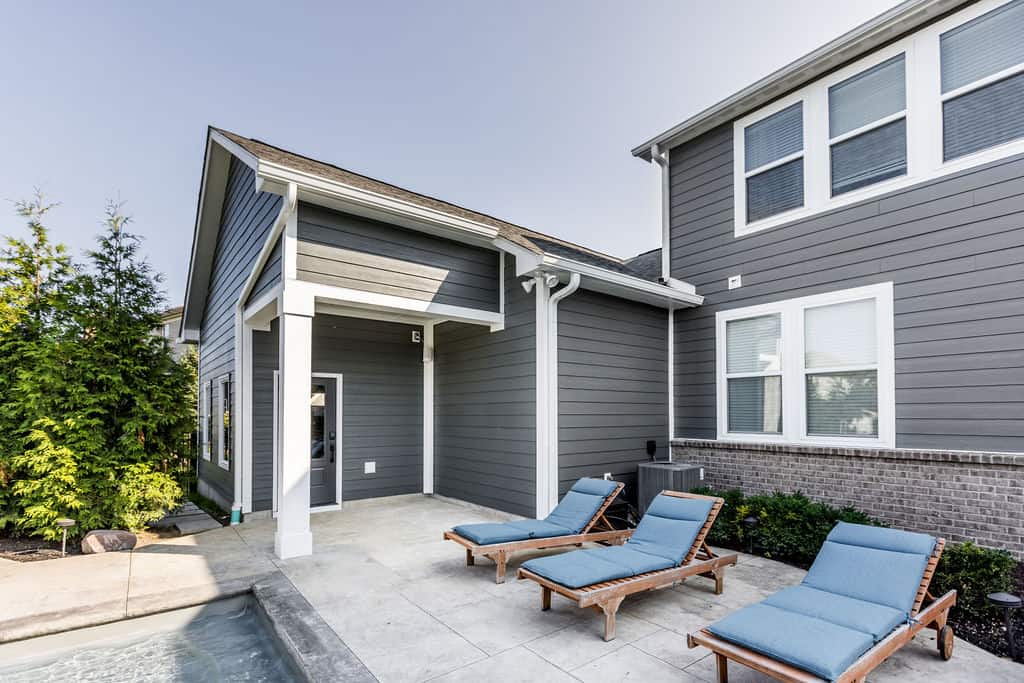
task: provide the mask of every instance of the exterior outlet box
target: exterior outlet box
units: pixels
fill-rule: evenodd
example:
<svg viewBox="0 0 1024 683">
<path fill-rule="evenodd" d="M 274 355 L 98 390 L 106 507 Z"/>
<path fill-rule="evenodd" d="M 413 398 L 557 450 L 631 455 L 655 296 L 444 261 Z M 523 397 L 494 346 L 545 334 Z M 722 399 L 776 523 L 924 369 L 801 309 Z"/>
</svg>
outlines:
<svg viewBox="0 0 1024 683">
<path fill-rule="evenodd" d="M 730 290 L 738 288 L 742 286 L 742 275 L 735 275 L 729 277 L 727 282 L 729 291 Z"/>
<path fill-rule="evenodd" d="M 413 343 L 421 343 L 421 332 L 418 330 L 413 330 L 411 334 L 411 339 Z"/>
<path fill-rule="evenodd" d="M 376 474 L 376 465 L 375 461 L 364 461 L 364 474 Z"/>
<path fill-rule="evenodd" d="M 704 481 L 705 476 L 704 473 L 704 468 L 702 467 L 700 468 L 699 477 L 700 481 Z"/>
</svg>

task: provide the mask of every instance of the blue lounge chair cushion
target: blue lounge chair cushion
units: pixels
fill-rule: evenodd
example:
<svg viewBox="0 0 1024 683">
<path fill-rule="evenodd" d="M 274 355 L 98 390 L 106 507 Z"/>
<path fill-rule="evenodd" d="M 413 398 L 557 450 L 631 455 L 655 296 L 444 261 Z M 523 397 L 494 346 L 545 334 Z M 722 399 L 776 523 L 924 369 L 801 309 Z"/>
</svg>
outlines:
<svg viewBox="0 0 1024 683">
<path fill-rule="evenodd" d="M 777 608 L 830 622 L 843 627 L 869 634 L 876 644 L 901 624 L 906 622 L 906 615 L 898 610 L 884 605 L 863 601 L 801 585 L 784 589 L 765 599 L 762 603 Z"/>
<path fill-rule="evenodd" d="M 631 549 L 658 556 L 670 560 L 673 565 L 679 565 L 691 548 L 697 535 L 707 519 L 713 505 L 713 500 L 682 498 L 660 494 L 655 497 L 626 546 Z"/>
<path fill-rule="evenodd" d="M 708 627 L 713 634 L 762 654 L 792 665 L 828 680 L 834 680 L 875 643 L 869 634 L 820 619 L 768 605 L 762 602 L 739 610 Z"/>
<path fill-rule="evenodd" d="M 546 517 L 545 521 L 569 529 L 572 534 L 580 533 L 593 518 L 610 494 L 615 490 L 618 483 L 601 479 L 587 478 L 580 478 L 566 494 L 556 508 Z"/>
<path fill-rule="evenodd" d="M 581 550 L 530 560 L 523 564 L 523 568 L 570 588 L 577 588 L 615 579 L 625 578 L 648 572 L 671 567 L 672 563 L 664 558 L 632 550 L 624 546 L 617 547 L 613 546 L 604 548 Z"/>
<path fill-rule="evenodd" d="M 454 531 L 460 535 L 480 545 L 485 545 L 503 543 L 539 538 L 549 538 L 553 537 L 571 535 L 570 530 L 542 520 L 523 520 L 504 523 L 484 523 L 455 526 Z"/>
<path fill-rule="evenodd" d="M 581 478 L 573 486 L 560 503 L 545 520 L 525 520 L 503 523 L 482 523 L 456 526 L 453 530 L 461 536 L 481 545 L 488 545 L 535 539 L 579 534 L 593 518 L 597 511 L 618 486 L 617 482 L 591 478 Z"/>
<path fill-rule="evenodd" d="M 848 597 L 891 607 L 908 616 L 914 603 L 924 570 L 935 545 L 935 539 L 924 534 L 840 522 L 830 533 L 803 582 L 806 586 Z"/>
</svg>

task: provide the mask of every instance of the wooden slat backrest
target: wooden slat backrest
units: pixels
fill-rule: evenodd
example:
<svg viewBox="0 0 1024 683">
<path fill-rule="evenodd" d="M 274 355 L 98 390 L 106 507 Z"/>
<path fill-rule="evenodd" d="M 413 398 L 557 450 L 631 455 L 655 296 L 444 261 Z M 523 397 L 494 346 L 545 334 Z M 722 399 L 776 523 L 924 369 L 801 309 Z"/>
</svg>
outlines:
<svg viewBox="0 0 1024 683">
<path fill-rule="evenodd" d="M 945 542 L 944 538 L 939 538 L 936 542 L 933 552 L 927 564 L 922 578 L 912 611 L 912 615 L 916 615 L 920 610 L 924 600 L 928 593 L 929 586 L 935 572 L 943 551 Z"/>
<path fill-rule="evenodd" d="M 697 535 L 690 549 L 684 558 L 682 564 L 685 565 L 690 563 L 696 554 L 703 545 L 706 537 L 725 502 L 723 498 L 698 494 L 665 490 L 660 493 L 672 497 L 714 501 L 703 526 Z"/>
<path fill-rule="evenodd" d="M 611 504 L 614 501 L 624 488 L 624 483 L 618 482 L 614 490 L 606 497 L 604 502 L 595 513 L 589 522 L 584 528 L 581 533 L 587 533 L 597 522 L 599 520 L 603 518 L 604 513 Z"/>
</svg>

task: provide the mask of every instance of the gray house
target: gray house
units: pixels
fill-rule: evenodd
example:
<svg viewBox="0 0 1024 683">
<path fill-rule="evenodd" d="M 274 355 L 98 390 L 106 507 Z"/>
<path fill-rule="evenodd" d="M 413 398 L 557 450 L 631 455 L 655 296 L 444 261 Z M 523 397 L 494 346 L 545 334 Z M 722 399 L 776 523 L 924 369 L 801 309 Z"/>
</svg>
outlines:
<svg viewBox="0 0 1024 683">
<path fill-rule="evenodd" d="M 244 514 L 276 514 L 280 556 L 310 553 L 309 512 L 361 498 L 414 493 L 439 494 L 529 516 L 545 514 L 575 478 L 608 474 L 631 483 L 648 441 L 704 468 L 708 485 L 757 491 L 798 490 L 831 503 L 853 505 L 898 525 L 1024 552 L 1024 154 L 1024 0 L 911 0 L 632 150 L 657 166 L 662 178 L 663 248 L 624 261 L 221 130 L 209 130 L 181 335 L 200 344 L 203 491 Z"/>
<path fill-rule="evenodd" d="M 575 479 L 587 475 L 631 479 L 650 439 L 668 450 L 668 311 L 702 303 L 692 286 L 680 281 L 659 282 L 647 256 L 630 263 L 221 130 L 209 129 L 182 334 L 200 348 L 201 491 L 243 514 L 276 514 L 278 552 L 282 557 L 310 553 L 309 510 L 338 508 L 344 501 L 401 494 L 435 493 L 525 515 L 546 514 Z"/>
</svg>

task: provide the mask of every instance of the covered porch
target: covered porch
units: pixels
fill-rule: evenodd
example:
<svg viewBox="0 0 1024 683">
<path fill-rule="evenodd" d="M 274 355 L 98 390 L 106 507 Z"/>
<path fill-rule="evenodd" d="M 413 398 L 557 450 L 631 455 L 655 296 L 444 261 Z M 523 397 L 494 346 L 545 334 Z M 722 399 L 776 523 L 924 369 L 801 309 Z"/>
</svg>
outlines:
<svg viewBox="0 0 1024 683">
<path fill-rule="evenodd" d="M 474 328 L 482 335 L 501 325 L 502 314 L 426 302 L 411 308 L 407 299 L 380 297 L 364 300 L 332 287 L 294 281 L 263 302 L 258 302 L 246 311 L 242 333 L 243 380 L 241 402 L 243 414 L 242 466 L 239 472 L 243 511 L 251 517 L 271 517 L 276 521 L 275 554 L 283 559 L 312 553 L 310 514 L 341 509 L 356 501 L 414 493 L 434 493 L 435 358 L 434 351 L 435 327 L 446 323 Z"/>
</svg>

